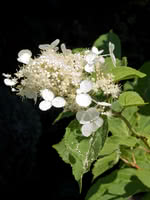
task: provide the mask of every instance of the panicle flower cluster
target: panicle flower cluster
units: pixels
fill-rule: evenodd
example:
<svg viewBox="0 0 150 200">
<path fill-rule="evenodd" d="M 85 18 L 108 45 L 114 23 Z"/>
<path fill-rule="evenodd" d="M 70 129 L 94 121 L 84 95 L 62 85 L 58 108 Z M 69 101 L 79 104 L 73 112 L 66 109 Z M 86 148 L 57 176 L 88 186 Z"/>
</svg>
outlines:
<svg viewBox="0 0 150 200">
<path fill-rule="evenodd" d="M 44 111 L 48 110 L 53 106 L 57 108 L 64 108 L 64 111 L 69 111 L 76 112 L 76 117 L 82 126 L 81 131 L 84 136 L 88 136 L 90 135 L 103 125 L 103 120 L 100 116 L 100 112 L 107 115 L 111 109 L 111 104 L 107 102 L 100 102 L 96 100 L 95 96 L 97 92 L 102 92 L 105 97 L 118 98 L 120 91 L 120 87 L 114 83 L 112 74 L 104 74 L 102 70 L 105 62 L 105 56 L 109 55 L 103 55 L 103 50 L 99 50 L 95 47 L 80 53 L 74 53 L 65 47 L 65 43 L 60 45 L 61 52 L 58 47 L 59 41 L 58 39 L 50 44 L 39 45 L 41 53 L 38 57 L 32 58 L 32 53 L 29 49 L 21 50 L 18 54 L 18 58 L 17 60 L 23 64 L 13 77 L 9 74 L 3 74 L 4 78 L 4 83 L 20 96 L 32 99 L 36 102 L 38 96 L 42 99 L 39 105 L 39 108 Z M 114 46 L 110 41 L 109 46 L 109 53 L 115 68 L 116 62 L 113 52 L 114 50 Z"/>
</svg>

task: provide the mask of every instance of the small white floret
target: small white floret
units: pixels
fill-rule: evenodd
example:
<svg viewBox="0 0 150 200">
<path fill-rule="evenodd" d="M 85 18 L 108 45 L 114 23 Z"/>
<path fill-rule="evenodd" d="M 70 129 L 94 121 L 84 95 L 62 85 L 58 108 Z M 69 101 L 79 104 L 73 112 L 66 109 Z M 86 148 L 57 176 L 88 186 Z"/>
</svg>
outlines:
<svg viewBox="0 0 150 200">
<path fill-rule="evenodd" d="M 55 95 L 54 94 L 53 92 L 47 89 L 44 89 L 40 91 L 41 93 L 42 98 L 47 101 L 52 101 L 53 100 Z"/>
<path fill-rule="evenodd" d="M 100 50 L 100 52 L 94 45 L 92 48 L 92 52 L 97 55 L 102 54 L 104 50 Z"/>
<path fill-rule="evenodd" d="M 86 60 L 88 64 L 93 64 L 94 62 L 95 57 L 96 59 L 96 55 L 91 53 L 85 56 L 85 60 Z"/>
<path fill-rule="evenodd" d="M 94 132 L 103 125 L 104 121 L 101 117 L 97 117 L 92 123 L 93 127 L 93 130 Z"/>
<path fill-rule="evenodd" d="M 83 80 L 80 84 L 80 90 L 82 93 L 86 93 L 90 92 L 93 88 L 93 82 L 89 80 Z"/>
<path fill-rule="evenodd" d="M 85 94 L 77 94 L 76 98 L 76 102 L 79 106 L 83 107 L 87 107 L 91 104 L 92 100 L 90 96 L 91 95 Z"/>
<path fill-rule="evenodd" d="M 91 64 L 86 64 L 84 69 L 85 69 L 86 72 L 91 73 L 95 71 L 94 65 L 93 64 L 89 65 Z"/>
<path fill-rule="evenodd" d="M 28 64 L 31 58 L 32 54 L 32 52 L 30 50 L 26 49 L 22 50 L 18 53 L 18 59 L 17 60 L 22 63 L 27 64 Z"/>
<path fill-rule="evenodd" d="M 93 125 L 90 123 L 83 125 L 81 129 L 82 135 L 86 137 L 89 137 L 93 132 Z"/>
<path fill-rule="evenodd" d="M 66 102 L 64 98 L 62 97 L 57 97 L 53 99 L 52 104 L 53 106 L 57 108 L 61 108 L 65 106 L 66 104 Z"/>
<path fill-rule="evenodd" d="M 39 106 L 40 110 L 45 111 L 46 111 L 52 107 L 52 103 L 49 101 L 44 100 L 40 102 Z"/>
<path fill-rule="evenodd" d="M 11 79 L 7 78 L 5 79 L 4 80 L 4 84 L 8 86 L 14 86 L 16 83 L 17 82 Z"/>
</svg>

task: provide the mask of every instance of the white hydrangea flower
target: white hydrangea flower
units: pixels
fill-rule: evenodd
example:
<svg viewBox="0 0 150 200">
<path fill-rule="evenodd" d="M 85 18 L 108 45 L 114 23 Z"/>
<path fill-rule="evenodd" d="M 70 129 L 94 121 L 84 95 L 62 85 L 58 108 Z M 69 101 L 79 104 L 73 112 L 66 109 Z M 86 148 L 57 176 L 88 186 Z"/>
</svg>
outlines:
<svg viewBox="0 0 150 200">
<path fill-rule="evenodd" d="M 76 117 L 80 124 L 82 124 L 82 128 L 81 129 L 82 135 L 86 136 L 87 137 L 89 136 L 99 128 L 103 125 L 103 120 L 100 116 L 99 118 L 99 112 L 95 109 L 97 108 L 89 108 L 88 110 L 84 111 L 78 111 L 76 115 Z"/>
<path fill-rule="evenodd" d="M 18 59 L 17 60 L 22 63 L 24 64 L 28 64 L 31 58 L 32 54 L 32 52 L 30 50 L 26 49 L 22 50 L 18 53 Z"/>
<path fill-rule="evenodd" d="M 80 88 L 78 89 L 77 90 L 76 102 L 79 106 L 83 107 L 87 107 L 91 104 L 92 100 L 92 99 L 89 94 L 86 93 L 90 92 L 93 88 L 93 82 L 89 80 L 83 80 L 80 84 Z"/>
<path fill-rule="evenodd" d="M 53 106 L 57 108 L 61 108 L 65 106 L 66 102 L 64 98 L 60 97 L 55 97 L 54 93 L 51 91 L 47 89 L 43 89 L 45 90 L 41 90 L 41 95 L 44 100 L 40 102 L 39 106 L 40 110 L 45 111 L 49 109 Z"/>
<path fill-rule="evenodd" d="M 114 66 L 116 67 L 116 59 L 114 53 L 115 45 L 113 43 L 109 42 L 109 50 L 110 56 L 112 60 Z"/>
</svg>

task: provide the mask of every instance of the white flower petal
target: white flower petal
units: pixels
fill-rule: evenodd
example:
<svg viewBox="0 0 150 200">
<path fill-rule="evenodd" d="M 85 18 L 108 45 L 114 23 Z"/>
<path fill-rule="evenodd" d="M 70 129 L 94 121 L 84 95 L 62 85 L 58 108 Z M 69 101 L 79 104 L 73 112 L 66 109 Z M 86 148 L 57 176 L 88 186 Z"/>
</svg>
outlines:
<svg viewBox="0 0 150 200">
<path fill-rule="evenodd" d="M 95 71 L 94 65 L 92 64 L 93 65 L 86 64 L 84 69 L 85 69 L 86 72 L 91 73 Z"/>
<path fill-rule="evenodd" d="M 113 43 L 109 42 L 109 52 L 114 66 L 116 66 L 116 60 L 115 56 L 113 52 L 115 48 L 115 45 Z"/>
<path fill-rule="evenodd" d="M 92 48 L 92 52 L 97 55 L 102 54 L 104 50 L 100 50 L 100 52 L 94 45 Z"/>
<path fill-rule="evenodd" d="M 93 86 L 93 82 L 89 80 L 83 80 L 80 84 L 80 91 L 84 93 L 87 93 L 92 90 Z"/>
<path fill-rule="evenodd" d="M 86 115 L 84 119 L 86 121 L 90 121 L 96 119 L 98 116 L 99 118 L 99 113 L 96 108 L 90 108 L 86 111 Z"/>
<path fill-rule="evenodd" d="M 10 74 L 2 73 L 2 75 L 6 78 L 10 78 L 12 76 Z"/>
<path fill-rule="evenodd" d="M 103 125 L 104 121 L 101 117 L 97 117 L 93 122 L 90 123 L 93 125 L 93 130 L 94 132 Z"/>
<path fill-rule="evenodd" d="M 52 105 L 57 108 L 60 108 L 65 106 L 66 102 L 64 98 L 60 97 L 57 97 L 52 100 Z"/>
<path fill-rule="evenodd" d="M 51 101 L 53 100 L 55 95 L 54 94 L 53 92 L 47 89 L 44 89 L 40 91 L 41 93 L 41 95 L 44 100 Z"/>
<path fill-rule="evenodd" d="M 39 106 L 40 110 L 45 111 L 51 108 L 52 104 L 50 101 L 48 101 L 44 100 L 40 102 Z"/>
<path fill-rule="evenodd" d="M 96 59 L 96 54 L 91 53 L 85 56 L 85 60 L 86 60 L 88 64 L 93 64 L 95 57 Z"/>
<path fill-rule="evenodd" d="M 39 49 L 44 50 L 46 50 L 50 48 L 50 45 L 48 44 L 41 44 L 40 46 L 39 44 Z"/>
<path fill-rule="evenodd" d="M 31 58 L 32 54 L 32 52 L 30 50 L 26 49 L 22 50 L 18 53 L 18 59 L 17 60 L 22 63 L 27 64 L 28 64 Z"/>
<path fill-rule="evenodd" d="M 99 52 L 98 49 L 94 46 L 92 48 L 92 52 L 96 54 L 100 53 Z"/>
<path fill-rule="evenodd" d="M 88 137 L 94 132 L 93 129 L 93 125 L 90 123 L 86 123 L 88 124 L 83 125 L 81 129 L 81 131 L 83 136 Z"/>
<path fill-rule="evenodd" d="M 91 104 L 92 100 L 90 96 L 91 95 L 85 94 L 77 94 L 76 98 L 76 102 L 79 106 L 83 107 L 87 107 Z"/>
<path fill-rule="evenodd" d="M 76 114 L 76 118 L 80 123 L 81 124 L 85 124 L 85 121 L 83 120 L 84 118 L 85 113 L 86 115 L 86 111 L 78 111 Z"/>
<path fill-rule="evenodd" d="M 5 79 L 4 80 L 4 84 L 8 86 L 14 86 L 16 83 L 17 82 L 12 79 L 7 78 Z"/>
</svg>

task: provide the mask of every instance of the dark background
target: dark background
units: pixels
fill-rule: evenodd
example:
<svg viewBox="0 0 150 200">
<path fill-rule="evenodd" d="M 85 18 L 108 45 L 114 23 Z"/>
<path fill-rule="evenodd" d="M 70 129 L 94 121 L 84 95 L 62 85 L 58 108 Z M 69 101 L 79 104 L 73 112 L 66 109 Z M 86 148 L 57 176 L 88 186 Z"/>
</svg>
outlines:
<svg viewBox="0 0 150 200">
<path fill-rule="evenodd" d="M 78 0 L 74 1 L 62 0 L 45 0 L 36 2 L 26 1 L 12 2 L 6 1 L 1 5 L 0 9 L 0 72 L 10 73 L 14 73 L 18 66 L 17 59 L 17 53 L 22 49 L 30 49 L 34 55 L 38 54 L 38 44 L 50 43 L 58 38 L 69 48 L 86 47 L 91 47 L 94 41 L 100 35 L 112 30 L 120 37 L 122 46 L 122 56 L 127 56 L 128 60 L 129 66 L 139 69 L 142 64 L 150 59 L 150 31 L 149 27 L 150 15 L 150 1 L 146 0 L 132 0 L 116 2 L 117 1 L 86 1 Z M 32 195 L 37 196 L 42 195 L 50 199 L 71 200 L 83 199 L 90 185 L 91 176 L 86 174 L 83 183 L 83 194 L 79 197 L 78 186 L 72 175 L 70 166 L 64 164 L 55 151 L 51 146 L 60 141 L 64 133 L 66 127 L 70 119 L 63 120 L 52 126 L 52 122 L 60 111 L 53 109 L 46 112 L 41 112 L 34 103 L 27 100 L 21 101 L 21 99 L 10 92 L 8 88 L 4 86 L 2 78 L 0 78 L 0 193 L 16 195 L 20 194 L 27 197 Z"/>
</svg>

